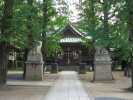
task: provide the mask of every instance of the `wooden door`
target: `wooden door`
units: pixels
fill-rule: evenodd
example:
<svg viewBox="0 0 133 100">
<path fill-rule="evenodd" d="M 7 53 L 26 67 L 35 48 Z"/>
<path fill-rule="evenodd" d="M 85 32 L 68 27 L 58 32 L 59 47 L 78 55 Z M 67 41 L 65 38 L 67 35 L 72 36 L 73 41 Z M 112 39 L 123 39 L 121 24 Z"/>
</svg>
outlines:
<svg viewBox="0 0 133 100">
<path fill-rule="evenodd" d="M 63 56 L 64 60 L 65 63 L 63 64 L 68 65 L 77 65 L 77 64 L 79 60 L 79 55 L 78 50 L 73 47 L 67 47 L 65 51 L 64 49 L 64 58 Z"/>
</svg>

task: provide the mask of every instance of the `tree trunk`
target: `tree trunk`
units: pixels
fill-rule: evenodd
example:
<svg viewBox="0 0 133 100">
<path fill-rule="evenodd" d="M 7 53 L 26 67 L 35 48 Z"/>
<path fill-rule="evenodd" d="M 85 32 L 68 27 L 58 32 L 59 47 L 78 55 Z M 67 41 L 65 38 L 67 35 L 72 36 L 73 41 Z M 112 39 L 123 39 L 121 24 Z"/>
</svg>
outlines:
<svg viewBox="0 0 133 100">
<path fill-rule="evenodd" d="M 24 60 L 24 62 L 28 61 L 27 60 L 27 57 L 29 50 L 27 47 L 24 51 L 24 56 L 23 54 Z M 23 75 L 23 79 L 25 79 L 26 71 L 26 64 L 25 62 L 24 64 L 23 72 L 24 70 Z"/>
<path fill-rule="evenodd" d="M 1 43 L 0 46 L 0 85 L 2 85 L 6 84 L 7 75 L 7 71 L 8 57 L 9 53 L 7 49 L 5 44 L 3 43 Z"/>
<path fill-rule="evenodd" d="M 133 63 L 132 61 L 130 68 L 131 66 L 131 71 L 132 75 L 131 73 L 131 79 L 132 83 L 131 87 L 133 90 Z"/>
<path fill-rule="evenodd" d="M 33 48 L 33 44 L 34 40 L 33 41 L 33 36 L 32 23 L 33 19 L 32 15 L 29 14 L 27 17 L 27 22 L 28 34 L 27 33 L 28 41 L 28 48 L 26 49 L 30 49 L 29 50 Z M 28 6 L 31 8 L 29 9 L 32 13 L 33 1 L 34 0 L 27 0 L 28 4 Z"/>
<path fill-rule="evenodd" d="M 91 32 L 95 32 L 96 31 L 95 28 L 96 30 L 96 25 L 95 12 L 95 1 L 94 0 L 90 0 L 90 10 L 91 8 L 90 13 L 91 17 L 92 16 L 90 20 L 92 30 L 91 28 Z M 89 15 L 89 17 L 90 17 L 90 16 Z"/>
<path fill-rule="evenodd" d="M 31 15 L 30 14 L 27 18 L 28 23 L 27 21 L 28 34 L 27 37 L 28 35 L 28 48 L 29 50 L 33 48 L 33 41 L 34 43 L 33 37 L 32 24 L 33 19 Z M 33 7 L 33 0 L 28 0 L 28 5 L 29 7 Z M 31 11 L 32 13 L 32 9 L 30 9 Z"/>
<path fill-rule="evenodd" d="M 109 14 L 108 5 L 109 7 L 108 2 L 110 1 L 106 0 L 103 0 L 104 4 L 103 2 L 103 11 L 104 17 L 103 21 L 104 29 L 104 35 L 107 36 L 108 36 L 109 32 L 109 22 L 108 24 L 109 19 L 108 16 Z"/>
<path fill-rule="evenodd" d="M 47 54 L 47 37 L 46 33 L 47 31 L 48 17 L 48 7 L 47 9 L 48 4 L 47 6 L 48 0 L 43 0 L 43 24 L 42 29 L 43 27 L 42 38 L 42 50 L 44 65 L 44 69 L 45 67 Z"/>
<path fill-rule="evenodd" d="M 132 10 L 133 1 L 131 0 L 126 0 L 126 5 L 128 13 L 128 17 L 127 21 L 128 25 L 129 36 L 129 40 L 131 43 L 132 45 L 133 41 L 133 8 Z M 132 53 L 133 55 L 132 51 L 133 52 L 132 50 L 131 53 L 131 67 L 130 65 L 132 74 L 131 77 L 132 84 L 131 88 L 133 89 L 133 63 L 132 65 L 133 61 L 133 57 L 132 59 L 133 56 Z M 133 50 L 133 48 L 131 49 Z"/>
<path fill-rule="evenodd" d="M 33 44 L 34 40 L 33 39 L 32 26 L 32 20 L 33 20 L 31 15 L 30 14 L 27 18 L 28 23 L 27 21 L 28 35 L 27 33 L 28 41 L 28 46 L 29 47 L 25 48 L 23 58 L 24 56 L 24 61 L 25 63 L 27 60 L 28 52 L 31 51 L 29 50 L 33 48 Z M 26 71 L 26 64 L 24 63 L 23 74 L 23 79 L 25 79 Z M 33 5 L 33 0 L 27 0 L 27 2 L 28 6 L 32 7 Z M 30 10 L 31 10 L 31 9 L 30 8 Z"/>
<path fill-rule="evenodd" d="M 9 48 L 8 48 L 10 44 L 9 37 L 11 37 L 11 32 L 12 34 L 11 27 L 13 14 L 13 10 L 14 0 L 4 0 L 4 5 L 3 14 L 1 28 L 1 33 L 0 35 L 3 40 L 4 38 L 4 40 L 0 42 L 0 85 L 4 85 L 6 83 L 7 73 L 8 55 L 9 57 Z"/>
</svg>

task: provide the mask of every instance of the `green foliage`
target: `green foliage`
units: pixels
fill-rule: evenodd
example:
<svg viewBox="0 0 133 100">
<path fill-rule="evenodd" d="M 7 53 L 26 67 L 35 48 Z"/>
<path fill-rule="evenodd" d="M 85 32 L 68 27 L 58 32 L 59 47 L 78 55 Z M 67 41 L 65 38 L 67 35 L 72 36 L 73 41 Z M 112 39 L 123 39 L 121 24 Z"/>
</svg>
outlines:
<svg viewBox="0 0 133 100">
<path fill-rule="evenodd" d="M 2 0 L 0 0 L 0 19 L 2 17 L 3 13 L 3 9 L 4 1 Z"/>
<path fill-rule="evenodd" d="M 28 47 L 28 33 L 32 32 L 32 36 L 34 41 L 35 42 L 41 39 L 42 38 L 41 34 L 43 33 L 43 24 L 46 24 L 43 21 L 43 4 L 34 0 L 33 6 L 31 6 L 26 2 L 22 0 L 17 0 L 15 1 L 14 14 L 12 28 L 14 34 L 10 37 L 10 41 L 9 39 L 7 40 L 11 42 L 10 43 L 15 45 L 17 47 L 22 49 Z M 67 18 L 63 16 L 59 16 L 56 11 L 52 6 L 52 1 L 50 0 L 48 2 L 48 13 L 47 18 L 48 16 L 48 22 L 46 32 L 50 32 L 51 31 L 53 32 L 57 30 L 65 24 Z M 31 16 L 31 20 L 29 22 L 29 16 Z M 28 25 L 30 22 L 30 31 Z"/>
<path fill-rule="evenodd" d="M 86 48 L 93 48 L 93 43 L 92 39 L 89 39 L 85 37 L 83 37 L 82 40 L 82 45 L 86 46 Z"/>
<path fill-rule="evenodd" d="M 40 36 L 41 32 L 41 26 L 40 21 L 41 23 L 40 16 L 40 10 L 37 4 L 37 2 L 34 2 L 34 6 L 31 6 L 26 3 L 27 2 L 21 1 L 16 0 L 14 10 L 13 25 L 14 35 L 11 37 L 13 38 L 12 41 L 15 45 L 16 43 L 17 48 L 18 47 L 24 48 L 28 46 L 28 33 L 31 32 L 32 32 L 33 37 L 34 41 L 35 41 L 39 40 L 41 35 Z M 31 18 L 30 23 L 32 27 L 31 27 L 29 31 L 28 22 L 29 22 L 28 17 L 31 16 L 32 20 Z"/>
<path fill-rule="evenodd" d="M 88 33 L 90 34 L 88 35 L 92 35 L 94 37 L 96 32 L 95 32 L 97 28 L 96 25 L 97 23 L 98 25 L 98 21 L 96 16 L 95 15 L 95 7 L 94 9 L 95 4 L 94 6 L 95 1 L 91 0 L 86 0 L 82 3 L 81 8 L 82 12 L 81 12 L 80 16 L 81 14 L 81 21 L 79 23 L 79 28 L 84 31 Z"/>
<path fill-rule="evenodd" d="M 51 56 L 57 56 L 55 55 L 63 50 L 61 49 L 59 41 L 60 41 L 61 37 L 59 34 L 55 33 L 56 34 L 53 34 L 49 36 L 48 36 L 47 40 L 48 40 L 47 44 L 48 42 L 47 50 L 48 48 L 48 54 L 46 55 Z"/>
<path fill-rule="evenodd" d="M 116 4 L 116 9 L 117 13 L 118 13 L 116 17 L 117 17 L 117 20 L 115 24 L 111 25 L 110 29 L 112 33 L 110 37 L 110 46 L 111 48 L 115 48 L 115 52 L 114 50 L 116 56 L 120 58 L 120 60 L 124 60 L 130 62 L 133 56 L 132 55 L 133 51 L 132 49 L 133 45 L 132 44 L 129 40 L 129 35 L 127 19 L 128 21 L 128 15 L 127 11 L 128 13 L 126 6 L 126 2 L 123 0 L 120 1 L 117 1 Z"/>
<path fill-rule="evenodd" d="M 128 10 L 126 6 L 126 1 L 124 0 L 103 0 L 99 1 L 91 0 L 85 0 L 82 4 L 81 20 L 79 23 L 79 28 L 81 28 L 81 30 L 86 32 L 89 33 L 88 35 L 92 36 L 95 41 L 95 44 L 106 48 L 113 48 L 115 56 L 119 57 L 122 60 L 130 60 L 133 51 L 132 48 L 132 43 L 129 42 L 128 27 Z"/>
</svg>

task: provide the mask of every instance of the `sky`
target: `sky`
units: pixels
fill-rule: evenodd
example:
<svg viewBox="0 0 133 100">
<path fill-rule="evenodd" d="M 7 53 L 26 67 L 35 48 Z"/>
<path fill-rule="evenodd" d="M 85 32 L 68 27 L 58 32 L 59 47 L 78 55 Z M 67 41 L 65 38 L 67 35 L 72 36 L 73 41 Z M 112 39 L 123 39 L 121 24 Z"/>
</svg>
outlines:
<svg viewBox="0 0 133 100">
<path fill-rule="evenodd" d="M 78 17 L 79 12 L 76 6 L 78 3 L 79 5 L 79 1 L 81 0 L 66 0 L 69 6 L 69 10 L 72 12 L 70 18 L 71 21 L 76 22 L 77 21 L 79 16 Z"/>
<path fill-rule="evenodd" d="M 70 15 L 69 19 L 71 22 L 75 22 L 78 21 L 79 15 L 78 17 L 79 13 L 79 12 L 76 6 L 81 0 L 65 0 L 69 7 L 70 8 L 68 8 L 70 12 L 72 12 Z M 43 1 L 41 0 L 36 0 L 39 1 Z"/>
</svg>

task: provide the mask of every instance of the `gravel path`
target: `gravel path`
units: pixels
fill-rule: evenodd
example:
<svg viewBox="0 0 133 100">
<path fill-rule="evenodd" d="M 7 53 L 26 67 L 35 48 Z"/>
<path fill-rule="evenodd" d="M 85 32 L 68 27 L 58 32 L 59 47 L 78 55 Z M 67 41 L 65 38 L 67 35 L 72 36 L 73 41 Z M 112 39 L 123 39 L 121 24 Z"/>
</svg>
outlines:
<svg viewBox="0 0 133 100">
<path fill-rule="evenodd" d="M 83 83 L 86 87 L 87 92 L 88 90 L 88 94 L 91 93 L 96 99 L 97 100 L 133 100 L 133 92 L 128 91 L 128 87 L 129 89 L 131 85 L 131 79 L 123 76 L 123 72 L 119 72 L 119 71 L 117 72 L 113 72 L 113 73 L 115 80 L 111 82 L 91 82 L 92 78 L 93 80 L 93 75 L 92 71 L 90 74 L 90 72 L 84 75 L 79 75 L 79 76 Z"/>
</svg>

